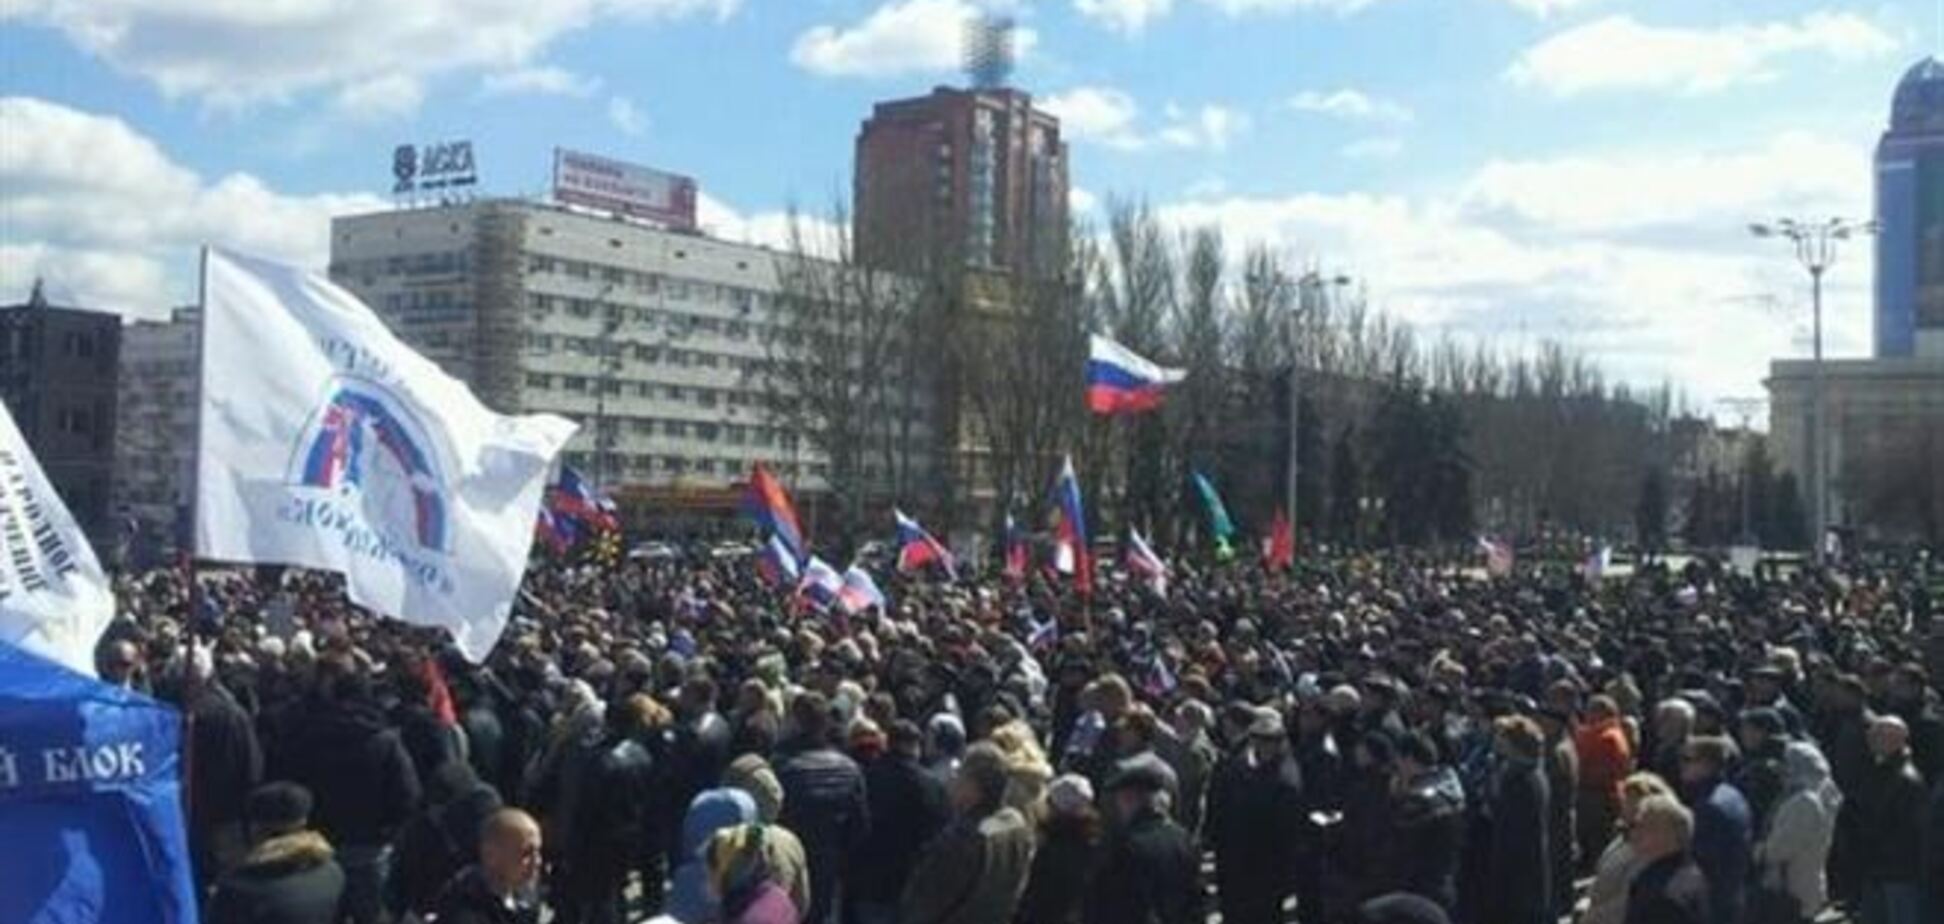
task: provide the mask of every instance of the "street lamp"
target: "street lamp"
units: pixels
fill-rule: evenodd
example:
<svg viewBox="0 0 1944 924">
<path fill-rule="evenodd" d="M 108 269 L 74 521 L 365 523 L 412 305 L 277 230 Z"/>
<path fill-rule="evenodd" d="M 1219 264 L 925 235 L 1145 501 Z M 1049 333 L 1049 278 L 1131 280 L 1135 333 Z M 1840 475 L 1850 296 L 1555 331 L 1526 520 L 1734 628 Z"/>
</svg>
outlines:
<svg viewBox="0 0 1944 924">
<path fill-rule="evenodd" d="M 1292 280 L 1277 269 L 1267 276 L 1251 275 L 1249 280 L 1252 284 L 1265 287 L 1271 299 L 1281 293 L 1284 287 L 1294 283 L 1298 298 L 1285 316 L 1290 366 L 1288 387 L 1289 421 L 1287 450 L 1289 462 L 1287 470 L 1285 505 L 1293 530 L 1299 528 L 1299 493 L 1300 363 L 1298 355 L 1298 325 L 1312 314 L 1323 302 L 1329 288 L 1349 286 L 1352 281 L 1347 275 L 1326 276 L 1316 270 L 1311 270 Z"/>
<path fill-rule="evenodd" d="M 1836 263 L 1839 244 L 1857 236 L 1875 233 L 1876 224 L 1832 217 L 1825 220 L 1811 221 L 1783 218 L 1771 223 L 1752 223 L 1748 231 L 1757 238 L 1784 238 L 1792 243 L 1797 260 L 1810 275 L 1812 284 L 1813 330 L 1812 406 L 1808 461 L 1813 527 L 1813 556 L 1818 565 L 1826 563 L 1825 541 L 1828 527 L 1826 436 L 1827 421 L 1825 368 L 1823 354 L 1822 287 L 1824 273 Z"/>
</svg>

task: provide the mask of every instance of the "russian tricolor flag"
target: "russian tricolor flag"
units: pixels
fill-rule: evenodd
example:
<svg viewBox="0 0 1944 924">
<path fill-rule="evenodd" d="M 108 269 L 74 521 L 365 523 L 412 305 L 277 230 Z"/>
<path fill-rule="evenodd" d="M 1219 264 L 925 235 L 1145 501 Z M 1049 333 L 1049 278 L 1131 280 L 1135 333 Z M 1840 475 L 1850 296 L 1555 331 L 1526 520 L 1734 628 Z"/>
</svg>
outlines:
<svg viewBox="0 0 1944 924">
<path fill-rule="evenodd" d="M 1017 526 L 1014 517 L 1009 513 L 1005 516 L 1004 531 L 1003 574 L 1010 581 L 1022 581 L 1026 577 L 1029 560 L 1029 549 L 1027 537 Z"/>
<path fill-rule="evenodd" d="M 955 560 L 949 549 L 932 536 L 916 521 L 894 508 L 893 512 L 896 524 L 899 549 L 897 566 L 899 571 L 908 573 L 930 565 L 936 565 L 943 568 L 949 576 L 956 577 Z"/>
<path fill-rule="evenodd" d="M 859 566 L 853 565 L 843 575 L 837 597 L 838 604 L 845 613 L 853 615 L 874 606 L 882 608 L 886 602 L 886 598 L 870 574 Z"/>
<path fill-rule="evenodd" d="M 811 556 L 802 571 L 798 586 L 798 593 L 821 607 L 826 607 L 837 600 L 844 585 L 843 576 L 827 563 L 815 556 Z"/>
<path fill-rule="evenodd" d="M 1166 386 L 1184 379 L 1187 371 L 1162 367 L 1106 337 L 1094 335 L 1090 338 L 1089 358 L 1086 366 L 1087 404 L 1092 412 L 1105 415 L 1142 413 L 1160 406 Z"/>
<path fill-rule="evenodd" d="M 759 462 L 752 469 L 743 500 L 743 511 L 760 528 L 779 540 L 797 562 L 802 562 L 808 557 L 802 530 L 792 503 L 785 489 Z"/>
<path fill-rule="evenodd" d="M 1083 594 L 1091 594 L 1093 572 L 1081 491 L 1071 460 L 1067 455 L 1053 489 L 1053 504 L 1056 516 L 1054 531 L 1055 552 L 1054 564 L 1059 573 L 1074 575 L 1076 588 Z"/>
<path fill-rule="evenodd" d="M 1166 565 L 1139 531 L 1130 527 L 1128 545 L 1126 551 L 1126 564 L 1130 572 L 1143 580 L 1156 595 L 1165 597 L 1167 592 L 1168 570 Z"/>
</svg>

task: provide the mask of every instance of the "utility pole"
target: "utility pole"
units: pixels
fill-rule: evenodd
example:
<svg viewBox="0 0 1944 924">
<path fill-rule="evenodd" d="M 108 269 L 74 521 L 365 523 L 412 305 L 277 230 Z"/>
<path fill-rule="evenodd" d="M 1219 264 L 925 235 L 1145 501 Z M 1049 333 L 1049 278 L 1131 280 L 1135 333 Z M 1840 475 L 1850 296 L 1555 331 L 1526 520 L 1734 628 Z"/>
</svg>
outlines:
<svg viewBox="0 0 1944 924">
<path fill-rule="evenodd" d="M 1739 427 L 1742 440 L 1753 439 L 1750 427 L 1754 413 L 1766 404 L 1766 399 L 1758 397 L 1726 397 L 1717 399 L 1716 403 L 1736 414 L 1740 420 Z M 1739 460 L 1740 533 L 1745 543 L 1754 537 L 1750 519 L 1750 491 L 1748 463 L 1748 447 L 1744 447 Z M 1759 539 L 1754 542 L 1759 546 Z"/>
<path fill-rule="evenodd" d="M 1785 217 L 1772 223 L 1756 223 L 1749 226 L 1750 233 L 1757 238 L 1781 237 L 1791 242 L 1796 258 L 1811 277 L 1813 314 L 1813 352 L 1811 409 L 1807 455 L 1807 465 L 1811 505 L 1813 557 L 1818 565 L 1827 564 L 1826 539 L 1830 527 L 1828 506 L 1827 409 L 1826 376 L 1823 352 L 1822 296 L 1824 275 L 1836 262 L 1839 244 L 1855 236 L 1873 234 L 1877 228 L 1874 222 L 1859 222 L 1834 217 L 1812 222 Z"/>
<path fill-rule="evenodd" d="M 1348 276 L 1340 275 L 1325 277 L 1319 271 L 1311 270 L 1294 280 L 1298 298 L 1285 317 L 1290 362 L 1288 384 L 1289 417 L 1287 450 L 1288 458 L 1285 504 L 1293 533 L 1301 529 L 1299 488 L 1300 458 L 1301 339 L 1299 335 L 1299 325 L 1307 320 L 1327 296 L 1327 288 L 1348 286 L 1351 282 Z M 1256 280 L 1269 284 L 1272 297 L 1291 281 L 1278 273 L 1269 280 Z"/>
</svg>

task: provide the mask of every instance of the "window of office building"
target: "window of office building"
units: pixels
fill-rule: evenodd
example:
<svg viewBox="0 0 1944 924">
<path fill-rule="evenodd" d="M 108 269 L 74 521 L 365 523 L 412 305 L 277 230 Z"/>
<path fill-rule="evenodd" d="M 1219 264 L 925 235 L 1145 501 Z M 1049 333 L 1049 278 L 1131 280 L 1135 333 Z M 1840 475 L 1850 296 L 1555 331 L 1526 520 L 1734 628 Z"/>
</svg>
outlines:
<svg viewBox="0 0 1944 924">
<path fill-rule="evenodd" d="M 564 376 L 562 381 L 564 389 L 570 392 L 582 393 L 588 390 L 589 384 L 587 378 L 580 376 Z"/>
<path fill-rule="evenodd" d="M 720 428 L 716 423 L 694 423 L 694 437 L 703 442 L 713 442 L 717 440 Z"/>
<path fill-rule="evenodd" d="M 553 379 L 551 375 L 539 373 L 527 373 L 526 378 L 526 383 L 529 388 L 541 390 L 551 389 L 553 385 Z"/>
<path fill-rule="evenodd" d="M 568 313 L 572 316 L 578 318 L 587 318 L 593 315 L 593 304 L 589 299 L 573 298 L 568 301 Z"/>
<path fill-rule="evenodd" d="M 570 278 L 584 280 L 591 279 L 592 266 L 585 261 L 563 261 L 564 274 Z"/>
<path fill-rule="evenodd" d="M 685 421 L 677 420 L 668 420 L 664 422 L 664 434 L 670 437 L 683 438 L 688 435 L 689 424 Z"/>
</svg>

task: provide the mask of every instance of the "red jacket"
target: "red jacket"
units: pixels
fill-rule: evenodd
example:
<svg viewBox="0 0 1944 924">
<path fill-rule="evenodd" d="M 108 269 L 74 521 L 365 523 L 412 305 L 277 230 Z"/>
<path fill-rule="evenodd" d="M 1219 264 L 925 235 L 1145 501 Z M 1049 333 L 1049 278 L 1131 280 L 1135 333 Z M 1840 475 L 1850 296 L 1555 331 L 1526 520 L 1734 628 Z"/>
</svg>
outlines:
<svg viewBox="0 0 1944 924">
<path fill-rule="evenodd" d="M 1575 733 L 1575 747 L 1580 763 L 1579 787 L 1583 790 L 1601 792 L 1618 801 L 1621 782 L 1634 770 L 1632 748 L 1621 721 L 1616 718 L 1583 725 Z"/>
</svg>

